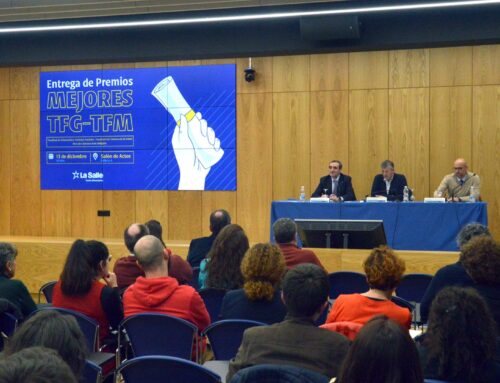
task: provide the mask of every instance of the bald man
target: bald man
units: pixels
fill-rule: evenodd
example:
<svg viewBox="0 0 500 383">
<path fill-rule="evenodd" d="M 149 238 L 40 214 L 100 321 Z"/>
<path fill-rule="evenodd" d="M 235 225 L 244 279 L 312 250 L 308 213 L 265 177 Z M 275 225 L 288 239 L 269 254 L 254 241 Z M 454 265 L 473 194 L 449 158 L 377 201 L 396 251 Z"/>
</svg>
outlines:
<svg viewBox="0 0 500 383">
<path fill-rule="evenodd" d="M 471 193 L 471 188 L 475 186 L 477 195 L 479 197 L 480 189 L 480 179 L 477 174 L 468 171 L 468 166 L 466 162 L 463 158 L 458 158 L 454 163 L 454 172 L 445 176 L 438 187 L 435 193 L 435 197 L 446 197 L 448 201 L 461 202 L 461 201 L 465 202 L 469 201 L 469 197 Z"/>
<path fill-rule="evenodd" d="M 202 332 L 210 323 L 210 317 L 201 296 L 189 285 L 179 285 L 177 279 L 169 276 L 168 263 L 169 253 L 160 240 L 153 235 L 147 235 L 138 240 L 134 248 L 134 253 L 139 264 L 144 271 L 145 276 L 139 276 L 136 280 L 125 292 L 123 297 L 124 313 L 125 317 L 145 312 L 166 314 L 184 319 L 194 324 Z"/>
</svg>

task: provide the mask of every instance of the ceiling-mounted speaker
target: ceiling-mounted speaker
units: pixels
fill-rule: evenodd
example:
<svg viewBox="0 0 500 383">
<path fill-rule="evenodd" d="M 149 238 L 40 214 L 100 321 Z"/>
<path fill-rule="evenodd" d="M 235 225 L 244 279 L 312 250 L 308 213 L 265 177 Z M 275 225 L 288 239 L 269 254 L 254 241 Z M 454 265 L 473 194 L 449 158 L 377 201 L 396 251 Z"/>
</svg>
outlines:
<svg viewBox="0 0 500 383">
<path fill-rule="evenodd" d="M 303 39 L 320 41 L 327 40 L 346 40 L 359 39 L 361 36 L 361 28 L 358 16 L 356 15 L 333 15 L 329 16 L 320 16 L 300 17 L 300 31 Z"/>
</svg>

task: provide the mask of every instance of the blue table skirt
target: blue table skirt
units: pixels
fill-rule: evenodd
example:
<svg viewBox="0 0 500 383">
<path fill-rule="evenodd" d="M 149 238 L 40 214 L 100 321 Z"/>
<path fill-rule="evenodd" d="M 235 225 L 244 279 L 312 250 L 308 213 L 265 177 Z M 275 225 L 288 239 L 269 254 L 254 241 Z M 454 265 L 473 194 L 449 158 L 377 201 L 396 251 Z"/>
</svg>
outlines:
<svg viewBox="0 0 500 383">
<path fill-rule="evenodd" d="M 294 201 L 273 201 L 271 209 L 271 240 L 273 240 L 272 225 L 276 220 L 283 217 L 309 219 L 358 219 L 362 220 L 371 219 L 383 220 L 388 244 L 392 248 L 404 250 L 457 251 L 456 237 L 461 228 L 466 224 L 472 222 L 477 222 L 487 225 L 487 204 L 483 202 L 473 203 L 430 203 L 416 202 L 402 203 L 398 202 L 376 203 L 349 202 L 339 203 L 317 203 Z"/>
</svg>

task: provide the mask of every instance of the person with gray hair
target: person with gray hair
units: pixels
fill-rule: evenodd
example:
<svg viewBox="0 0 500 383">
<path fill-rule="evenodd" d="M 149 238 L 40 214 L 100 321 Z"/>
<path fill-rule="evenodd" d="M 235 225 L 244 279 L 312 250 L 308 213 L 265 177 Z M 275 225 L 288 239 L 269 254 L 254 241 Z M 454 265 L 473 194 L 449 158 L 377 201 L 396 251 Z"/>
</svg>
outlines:
<svg viewBox="0 0 500 383">
<path fill-rule="evenodd" d="M 375 176 L 372 184 L 371 193 L 371 197 L 380 196 L 387 197 L 387 201 L 403 201 L 404 187 L 407 186 L 407 181 L 405 175 L 395 173 L 395 167 L 393 162 L 389 160 L 386 160 L 381 163 L 381 173 Z"/>
<path fill-rule="evenodd" d="M 9 243 L 4 242 L 0 242 L 0 298 L 6 299 L 16 306 L 22 314 L 25 317 L 31 314 L 37 308 L 27 288 L 21 281 L 12 279 L 14 277 L 16 269 L 16 264 L 17 250 L 15 246 Z"/>
<path fill-rule="evenodd" d="M 201 296 L 189 285 L 179 285 L 177 279 L 169 276 L 168 261 L 170 254 L 157 237 L 150 235 L 146 235 L 138 240 L 134 248 L 134 253 L 140 266 L 144 270 L 145 276 L 139 276 L 136 280 L 125 292 L 123 298 L 124 313 L 125 317 L 145 312 L 166 314 L 184 319 L 194 324 L 202 332 L 210 323 L 210 317 Z"/>
<path fill-rule="evenodd" d="M 420 313 L 422 322 L 426 322 L 428 317 L 432 301 L 439 292 L 444 288 L 448 286 L 473 287 L 475 283 L 465 269 L 461 259 L 459 259 L 456 263 L 445 266 L 437 271 L 427 289 L 422 300 L 420 307 Z M 492 237 L 487 227 L 479 223 L 474 222 L 466 225 L 461 229 L 457 236 L 457 243 L 461 251 L 466 244 L 472 239 L 481 236 Z"/>
<path fill-rule="evenodd" d="M 293 268 L 300 264 L 307 263 L 311 263 L 325 269 L 313 251 L 302 249 L 297 246 L 297 228 L 296 224 L 292 219 L 286 218 L 279 218 L 273 225 L 273 229 L 275 240 L 284 256 L 286 267 L 289 269 Z"/>
</svg>

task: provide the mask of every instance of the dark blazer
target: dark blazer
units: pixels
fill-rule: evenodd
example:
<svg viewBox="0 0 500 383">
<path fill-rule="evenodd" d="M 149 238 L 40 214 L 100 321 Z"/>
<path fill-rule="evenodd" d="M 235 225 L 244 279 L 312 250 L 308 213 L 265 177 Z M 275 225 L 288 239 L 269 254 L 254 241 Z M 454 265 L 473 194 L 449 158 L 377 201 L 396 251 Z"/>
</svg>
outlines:
<svg viewBox="0 0 500 383">
<path fill-rule="evenodd" d="M 267 326 L 260 326 L 247 329 L 244 333 L 242 343 L 235 358 L 230 361 L 229 370 L 226 380 L 228 383 L 234 374 L 241 369 L 260 364 L 293 365 L 297 367 L 309 369 L 330 377 L 336 376 L 349 348 L 350 342 L 346 337 L 340 334 L 316 327 L 313 322 L 304 318 L 289 318 L 282 322 Z"/>
<path fill-rule="evenodd" d="M 355 201 L 356 197 L 352 185 L 352 181 L 350 176 L 345 175 L 341 173 L 339 179 L 337 187 L 337 196 L 342 198 L 345 201 Z M 327 195 L 332 194 L 332 180 L 330 174 L 321 178 L 318 186 L 314 192 L 313 191 L 312 197 L 319 197 L 324 193 L 324 189 L 327 189 Z"/>
<path fill-rule="evenodd" d="M 214 240 L 216 236 L 212 234 L 211 236 L 198 238 L 191 241 L 190 246 L 188 251 L 187 260 L 192 267 L 199 267 L 201 262 L 206 256 L 210 250 Z"/>
<path fill-rule="evenodd" d="M 389 201 L 403 201 L 403 191 L 405 186 L 407 186 L 407 182 L 405 176 L 401 174 L 394 173 L 394 175 L 390 185 L 389 194 L 387 194 L 386 190 L 386 186 L 382 173 L 375 176 L 372 184 L 371 193 L 371 197 L 378 195 L 382 196 L 386 196 Z"/>
</svg>

